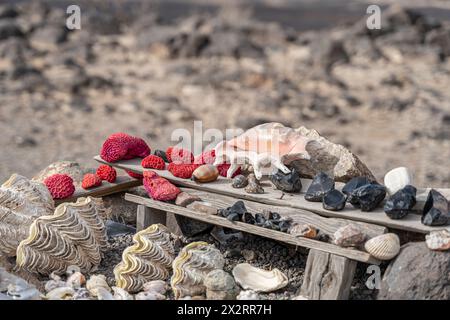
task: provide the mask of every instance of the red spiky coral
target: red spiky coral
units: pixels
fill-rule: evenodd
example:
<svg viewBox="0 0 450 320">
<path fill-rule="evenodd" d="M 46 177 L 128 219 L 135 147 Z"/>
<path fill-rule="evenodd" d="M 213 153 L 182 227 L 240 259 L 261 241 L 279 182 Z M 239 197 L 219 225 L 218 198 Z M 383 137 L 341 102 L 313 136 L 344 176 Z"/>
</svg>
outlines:
<svg viewBox="0 0 450 320">
<path fill-rule="evenodd" d="M 166 155 L 169 162 L 179 162 L 187 164 L 191 164 L 194 163 L 194 157 L 192 153 L 188 150 L 177 147 L 168 147 L 166 151 Z"/>
<path fill-rule="evenodd" d="M 165 164 L 164 160 L 160 157 L 155 155 L 149 155 L 142 160 L 141 164 L 143 168 L 147 168 L 159 170 L 164 170 L 165 168 Z"/>
<path fill-rule="evenodd" d="M 182 191 L 166 179 L 161 177 L 153 171 L 144 171 L 144 176 L 143 183 L 144 187 L 152 199 L 162 201 L 167 201 L 176 200 L 177 195 Z"/>
<path fill-rule="evenodd" d="M 101 179 L 107 181 L 111 183 L 115 181 L 117 176 L 117 172 L 116 171 L 113 167 L 106 165 L 100 165 L 97 170 L 96 173 Z"/>
<path fill-rule="evenodd" d="M 143 175 L 142 175 L 138 173 L 136 173 L 132 171 L 125 170 L 126 173 L 131 177 L 137 179 L 143 179 Z"/>
<path fill-rule="evenodd" d="M 75 187 L 73 183 L 73 179 L 66 174 L 55 174 L 48 177 L 44 180 L 44 183 L 47 187 L 53 198 L 54 199 L 63 199 L 69 197 L 73 195 L 75 191 Z"/>
<path fill-rule="evenodd" d="M 196 168 L 197 168 L 201 165 L 195 164 L 186 164 L 178 162 L 171 162 L 168 166 L 168 171 L 169 171 L 176 177 L 187 179 L 191 178 L 192 175 Z"/>
<path fill-rule="evenodd" d="M 89 173 L 87 174 L 85 174 L 82 181 L 82 188 L 84 189 L 88 189 L 100 186 L 102 184 L 102 180 L 97 174 Z"/>
<path fill-rule="evenodd" d="M 227 177 L 227 172 L 231 165 L 227 163 L 223 163 L 216 166 L 218 170 L 220 175 L 224 177 Z M 233 178 L 239 174 L 241 174 L 241 168 L 239 168 L 233 173 L 232 178 Z"/>
<path fill-rule="evenodd" d="M 211 150 L 205 151 L 199 155 L 197 155 L 194 159 L 194 163 L 197 164 L 213 164 L 215 160 L 215 150 L 213 149 Z"/>
<path fill-rule="evenodd" d="M 143 158 L 149 155 L 151 151 L 149 147 L 143 139 L 131 136 L 127 134 L 123 133 L 114 133 L 108 137 L 104 143 L 100 152 L 100 155 L 103 160 L 110 162 L 115 162 L 121 160 L 126 160 L 138 157 Z"/>
</svg>

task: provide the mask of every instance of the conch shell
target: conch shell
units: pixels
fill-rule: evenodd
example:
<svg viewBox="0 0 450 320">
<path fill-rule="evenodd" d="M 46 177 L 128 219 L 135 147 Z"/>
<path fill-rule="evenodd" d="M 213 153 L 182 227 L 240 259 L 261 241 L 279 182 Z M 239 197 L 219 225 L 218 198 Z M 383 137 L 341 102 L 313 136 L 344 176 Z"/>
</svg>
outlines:
<svg viewBox="0 0 450 320">
<path fill-rule="evenodd" d="M 284 287 L 288 284 L 288 279 L 286 275 L 282 273 L 279 269 L 275 269 L 268 271 L 258 268 L 254 267 L 247 263 L 242 263 L 234 266 L 232 273 L 237 283 L 243 288 L 247 290 L 252 290 L 256 292 L 269 292 L 277 290 Z"/>
<path fill-rule="evenodd" d="M 213 246 L 205 242 L 193 242 L 183 248 L 177 257 L 173 262 L 173 269 L 174 273 L 171 279 L 171 286 L 176 299 L 179 299 L 188 296 L 197 296 L 202 295 L 207 291 L 203 283 L 205 276 L 211 271 L 215 269 L 223 269 L 225 261 L 220 251 Z"/>
<path fill-rule="evenodd" d="M 30 224 L 38 217 L 52 214 L 54 209 L 54 202 L 50 193 L 44 184 L 30 180 L 20 175 L 14 174 L 0 188 L 0 255 L 13 256 L 16 254 L 16 249 L 20 242 L 27 237 Z"/>
<path fill-rule="evenodd" d="M 114 272 L 116 280 L 116 286 L 133 293 L 141 291 L 145 283 L 152 280 L 163 280 L 168 278 L 170 274 L 172 263 L 175 257 L 175 251 L 173 243 L 174 235 L 170 233 L 166 227 L 160 224 L 154 224 L 149 227 L 135 234 L 133 238 L 133 245 L 125 249 L 122 255 L 122 261 L 115 267 Z"/>
<path fill-rule="evenodd" d="M 56 208 L 54 215 L 43 216 L 36 219 L 31 225 L 28 238 L 22 241 L 17 248 L 17 266 L 28 271 L 48 275 L 53 272 L 63 274 L 70 265 L 77 265 L 83 273 L 91 271 L 99 265 L 102 257 L 102 251 L 106 248 L 107 240 L 106 230 L 104 222 L 107 212 L 101 199 L 88 197 L 78 199 L 76 203 L 63 203 Z"/>
<path fill-rule="evenodd" d="M 377 259 L 382 260 L 390 260 L 394 258 L 398 254 L 400 250 L 400 242 L 399 238 L 396 234 L 392 233 L 388 233 L 386 234 L 380 235 L 371 239 L 366 242 L 364 246 L 367 252 Z"/>
</svg>

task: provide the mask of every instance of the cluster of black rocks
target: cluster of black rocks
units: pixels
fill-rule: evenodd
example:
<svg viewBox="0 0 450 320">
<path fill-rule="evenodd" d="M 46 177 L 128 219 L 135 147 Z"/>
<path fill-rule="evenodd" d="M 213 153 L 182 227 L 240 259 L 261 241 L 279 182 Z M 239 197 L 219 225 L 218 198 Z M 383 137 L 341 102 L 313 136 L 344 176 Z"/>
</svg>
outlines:
<svg viewBox="0 0 450 320">
<path fill-rule="evenodd" d="M 433 189 L 429 192 L 422 214 L 422 223 L 429 226 L 441 226 L 450 224 L 450 205 L 445 197 L 440 193 Z"/>
<path fill-rule="evenodd" d="M 284 232 L 288 232 L 291 225 L 291 220 L 282 218 L 280 214 L 276 212 L 268 211 L 264 211 L 261 213 L 257 213 L 254 215 L 249 212 L 242 201 L 238 201 L 230 207 L 223 209 L 218 209 L 218 215 L 226 218 L 231 221 L 240 221 L 246 223 L 251 224 L 273 230 Z"/>
</svg>

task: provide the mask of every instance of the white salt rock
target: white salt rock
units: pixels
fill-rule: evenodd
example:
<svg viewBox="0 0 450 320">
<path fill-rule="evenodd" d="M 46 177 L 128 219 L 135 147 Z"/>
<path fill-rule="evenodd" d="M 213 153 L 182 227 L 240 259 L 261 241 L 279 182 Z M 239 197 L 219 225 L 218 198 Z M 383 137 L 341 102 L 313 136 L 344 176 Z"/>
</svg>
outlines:
<svg viewBox="0 0 450 320">
<path fill-rule="evenodd" d="M 409 170 L 405 167 L 399 167 L 390 171 L 385 175 L 384 179 L 384 183 L 390 196 L 402 189 L 407 185 L 413 185 L 413 180 L 412 175 Z"/>
</svg>

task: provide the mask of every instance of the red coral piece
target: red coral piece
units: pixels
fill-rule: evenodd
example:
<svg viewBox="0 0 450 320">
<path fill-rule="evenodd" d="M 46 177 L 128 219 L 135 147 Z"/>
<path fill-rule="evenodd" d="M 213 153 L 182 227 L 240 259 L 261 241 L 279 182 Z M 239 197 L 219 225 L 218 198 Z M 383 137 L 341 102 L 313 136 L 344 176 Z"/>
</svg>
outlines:
<svg viewBox="0 0 450 320">
<path fill-rule="evenodd" d="M 227 177 L 227 172 L 231 165 L 227 163 L 224 163 L 216 166 L 218 170 L 220 175 L 224 177 Z M 233 172 L 232 178 L 233 178 L 238 175 L 241 174 L 241 168 L 238 168 L 235 172 L 234 174 Z"/>
<path fill-rule="evenodd" d="M 65 174 L 55 174 L 48 177 L 44 180 L 44 184 L 46 185 L 54 200 L 55 199 L 61 199 L 66 198 L 72 196 L 75 191 L 75 187 L 73 183 L 73 179 L 69 176 Z"/>
<path fill-rule="evenodd" d="M 87 174 L 85 174 L 82 181 L 82 187 L 83 189 L 87 189 L 100 186 L 102 184 L 102 180 L 97 174 L 89 173 Z"/>
<path fill-rule="evenodd" d="M 163 159 L 162 158 L 155 155 L 149 155 L 143 159 L 141 163 L 141 164 L 143 168 L 147 168 L 159 170 L 164 170 L 165 168 L 165 163 Z"/>
<path fill-rule="evenodd" d="M 141 138 L 133 137 L 127 134 L 123 133 L 114 133 L 107 138 L 102 147 L 100 154 L 101 158 L 106 161 L 111 162 L 115 162 L 121 160 L 126 160 L 134 158 L 139 157 L 143 158 L 150 154 L 151 151 L 148 145 Z"/>
<path fill-rule="evenodd" d="M 144 171 L 144 177 L 143 184 L 150 197 L 155 200 L 163 201 L 167 201 L 176 200 L 177 195 L 182 191 L 166 179 L 161 177 L 156 173 L 152 171 Z"/>
<path fill-rule="evenodd" d="M 211 150 L 205 151 L 199 155 L 195 157 L 194 162 L 196 164 L 213 164 L 215 160 L 215 150 L 213 149 Z"/>
<path fill-rule="evenodd" d="M 168 147 L 166 151 L 166 155 L 169 162 L 179 162 L 187 164 L 191 164 L 194 163 L 194 157 L 192 153 L 188 150 L 176 147 Z"/>
<path fill-rule="evenodd" d="M 131 177 L 137 179 L 143 179 L 143 175 L 130 171 L 126 170 L 124 171 Z"/>
<path fill-rule="evenodd" d="M 168 166 L 168 170 L 176 177 L 187 179 L 191 178 L 192 175 L 196 168 L 197 168 L 201 165 L 195 164 L 186 164 L 178 162 L 171 162 Z"/>
<path fill-rule="evenodd" d="M 113 167 L 106 165 L 100 165 L 97 170 L 96 173 L 102 180 L 105 180 L 111 183 L 115 181 L 117 176 L 117 172 L 116 171 Z"/>
</svg>

